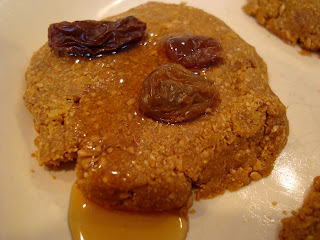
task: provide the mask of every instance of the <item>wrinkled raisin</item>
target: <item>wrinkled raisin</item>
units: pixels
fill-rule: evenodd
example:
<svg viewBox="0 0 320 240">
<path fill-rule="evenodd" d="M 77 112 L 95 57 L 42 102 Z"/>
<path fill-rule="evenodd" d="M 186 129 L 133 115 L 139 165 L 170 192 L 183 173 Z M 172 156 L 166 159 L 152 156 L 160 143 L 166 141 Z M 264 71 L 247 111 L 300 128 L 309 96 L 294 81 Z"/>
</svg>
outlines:
<svg viewBox="0 0 320 240">
<path fill-rule="evenodd" d="M 187 68 L 196 68 L 207 67 L 214 64 L 221 58 L 222 48 L 220 43 L 216 40 L 212 38 L 207 38 L 203 36 L 172 36 L 167 39 L 164 44 L 165 50 L 168 58 L 175 62 L 180 64 Z"/>
<path fill-rule="evenodd" d="M 218 102 L 218 96 L 212 83 L 188 70 L 178 64 L 170 64 L 161 66 L 148 76 L 143 83 L 139 102 L 140 108 L 145 115 L 153 119 L 169 123 L 177 123 L 192 120 L 205 113 L 206 109 L 210 108 Z"/>
<path fill-rule="evenodd" d="M 146 24 L 133 16 L 130 16 L 114 22 L 108 21 L 93 21 L 93 20 L 69 22 L 63 22 L 50 25 L 48 31 L 49 46 L 54 49 L 76 55 L 87 56 L 95 56 L 99 54 L 107 53 L 126 47 L 131 44 L 133 44 L 141 40 L 145 33 Z"/>
</svg>

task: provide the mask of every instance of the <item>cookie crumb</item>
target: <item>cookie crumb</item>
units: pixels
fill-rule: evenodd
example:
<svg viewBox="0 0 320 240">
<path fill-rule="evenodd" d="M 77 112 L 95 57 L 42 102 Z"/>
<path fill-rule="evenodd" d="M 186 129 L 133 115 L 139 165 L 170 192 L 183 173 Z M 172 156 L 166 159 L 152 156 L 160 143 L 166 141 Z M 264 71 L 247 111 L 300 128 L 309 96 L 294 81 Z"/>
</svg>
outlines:
<svg viewBox="0 0 320 240">
<path fill-rule="evenodd" d="M 277 204 L 276 200 L 275 202 L 274 200 L 272 203 L 273 206 L 276 206 Z"/>
<path fill-rule="evenodd" d="M 320 192 L 320 176 L 318 176 L 314 178 L 314 180 L 313 187 L 316 192 Z"/>
<path fill-rule="evenodd" d="M 299 51 L 299 54 L 303 56 L 311 56 L 312 54 L 313 53 L 307 50 L 302 49 L 304 50 Z"/>
<path fill-rule="evenodd" d="M 285 210 L 283 210 L 283 214 L 286 215 L 289 213 Z"/>
<path fill-rule="evenodd" d="M 250 174 L 250 178 L 255 181 L 260 180 L 262 177 L 260 173 L 258 172 L 253 172 Z"/>
<path fill-rule="evenodd" d="M 196 211 L 193 207 L 189 212 L 189 214 L 193 214 L 197 212 Z"/>
<path fill-rule="evenodd" d="M 33 173 L 36 171 L 33 169 L 30 170 L 32 174 Z"/>
<path fill-rule="evenodd" d="M 136 101 L 136 99 L 134 98 L 129 99 L 126 103 L 127 105 L 131 105 L 135 103 Z"/>
<path fill-rule="evenodd" d="M 54 180 L 56 180 L 56 176 L 53 175 L 52 178 Z"/>
</svg>

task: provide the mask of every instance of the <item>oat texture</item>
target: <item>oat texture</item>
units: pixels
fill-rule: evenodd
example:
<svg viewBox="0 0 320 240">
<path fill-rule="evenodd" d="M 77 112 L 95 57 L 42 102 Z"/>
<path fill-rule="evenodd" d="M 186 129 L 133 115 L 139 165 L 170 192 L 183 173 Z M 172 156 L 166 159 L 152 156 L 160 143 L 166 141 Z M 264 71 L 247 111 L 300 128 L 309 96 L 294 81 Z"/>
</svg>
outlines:
<svg viewBox="0 0 320 240">
<path fill-rule="evenodd" d="M 313 51 L 320 51 L 320 0 L 248 0 L 248 2 L 244 9 L 247 14 L 254 16 L 259 23 L 281 38 L 286 42 L 293 45 L 298 44 L 305 49 Z"/>
<path fill-rule="evenodd" d="M 104 206 L 132 210 L 166 210 L 181 207 L 185 205 L 194 189 L 198 198 L 214 197 L 228 189 L 232 191 L 269 175 L 273 168 L 274 161 L 287 142 L 288 124 L 285 107 L 269 87 L 266 64 L 257 54 L 254 48 L 245 42 L 219 19 L 200 10 L 188 6 L 150 2 L 108 19 L 112 21 L 132 14 L 147 23 L 147 36 L 134 47 L 117 53 L 91 59 L 68 56 L 53 51 L 46 44 L 34 54 L 26 73 L 27 86 L 24 97 L 25 103 L 35 118 L 35 126 L 39 134 L 35 142 L 38 148 L 37 158 L 41 165 L 58 165 L 62 162 L 77 160 L 77 184 L 86 197 Z M 167 37 L 192 34 L 215 38 L 221 43 L 223 51 L 223 62 L 205 69 L 194 70 L 213 83 L 221 99 L 219 106 L 214 110 L 209 109 L 201 117 L 189 122 L 178 124 L 167 124 L 155 121 L 143 115 L 139 109 L 138 101 L 143 80 L 153 71 L 160 66 L 171 62 L 162 51 L 162 43 Z"/>
</svg>

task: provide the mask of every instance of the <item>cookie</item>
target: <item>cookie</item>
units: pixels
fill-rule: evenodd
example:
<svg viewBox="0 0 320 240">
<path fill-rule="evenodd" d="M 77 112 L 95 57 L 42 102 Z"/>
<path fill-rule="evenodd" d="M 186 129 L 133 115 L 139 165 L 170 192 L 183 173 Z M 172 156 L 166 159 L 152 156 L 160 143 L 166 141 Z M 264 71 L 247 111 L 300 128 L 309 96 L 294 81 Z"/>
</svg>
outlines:
<svg viewBox="0 0 320 240">
<path fill-rule="evenodd" d="M 320 47 L 320 2 L 317 0 L 275 0 L 271 1 L 267 0 L 249 0 L 246 6 L 244 6 L 244 11 L 248 14 L 255 17 L 258 23 L 259 23 L 288 43 L 293 45 L 298 44 L 304 49 L 314 51 L 319 51 Z"/>
<path fill-rule="evenodd" d="M 307 196 L 301 208 L 297 212 L 295 211 L 293 212 L 293 216 L 285 218 L 281 220 L 282 224 L 282 228 L 279 234 L 278 240 L 293 240 L 312 239 L 317 240 L 315 239 L 320 239 L 320 175 L 314 179 L 313 185 L 311 191 Z"/>
<path fill-rule="evenodd" d="M 39 134 L 36 140 L 38 151 L 38 160 L 41 165 L 58 165 L 62 162 L 77 160 L 77 184 L 86 197 L 103 206 L 129 210 L 158 211 L 180 208 L 186 205 L 193 189 L 198 199 L 217 196 L 227 189 L 232 191 L 270 174 L 275 160 L 286 143 L 289 130 L 285 107 L 269 87 L 266 64 L 258 55 L 253 47 L 244 41 L 219 19 L 201 10 L 181 4 L 180 5 L 149 2 L 107 20 L 114 20 L 133 15 L 147 24 L 146 37 L 135 46 L 116 53 L 94 58 L 78 57 L 60 54 L 53 50 L 46 44 L 34 54 L 26 73 L 27 86 L 24 97 L 26 105 L 35 118 L 35 124 Z M 215 39 L 222 45 L 221 61 L 202 68 L 188 69 L 212 84 L 219 95 L 219 103 L 196 118 L 188 121 L 170 124 L 150 118 L 140 110 L 139 101 L 143 83 L 148 76 L 160 67 L 172 63 L 163 50 L 163 42 L 171 36 L 192 36 L 192 35 Z"/>
</svg>

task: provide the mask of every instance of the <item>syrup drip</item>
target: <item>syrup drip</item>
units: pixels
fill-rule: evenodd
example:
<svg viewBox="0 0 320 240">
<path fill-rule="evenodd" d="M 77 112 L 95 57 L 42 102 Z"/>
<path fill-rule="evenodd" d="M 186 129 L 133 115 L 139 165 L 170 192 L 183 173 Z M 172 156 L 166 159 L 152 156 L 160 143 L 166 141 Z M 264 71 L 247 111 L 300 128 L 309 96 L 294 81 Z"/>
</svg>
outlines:
<svg viewBox="0 0 320 240">
<path fill-rule="evenodd" d="M 188 221 L 184 218 L 173 212 L 167 213 L 155 213 L 151 214 L 131 213 L 121 211 L 107 210 L 86 199 L 75 184 L 72 189 L 68 217 L 69 225 L 73 240 L 151 240 L 184 240 L 187 234 L 188 228 Z"/>
</svg>

